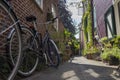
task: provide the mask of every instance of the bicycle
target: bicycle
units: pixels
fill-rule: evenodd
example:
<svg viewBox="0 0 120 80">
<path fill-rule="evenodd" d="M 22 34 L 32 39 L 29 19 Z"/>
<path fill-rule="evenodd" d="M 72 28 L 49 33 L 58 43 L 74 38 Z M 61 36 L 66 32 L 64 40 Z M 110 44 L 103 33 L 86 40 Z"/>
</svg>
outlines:
<svg viewBox="0 0 120 80">
<path fill-rule="evenodd" d="M 21 36 L 21 31 L 19 22 L 20 22 L 12 9 L 9 3 L 10 0 L 0 0 L 0 57 L 1 57 L 7 61 L 8 63 L 5 64 L 5 63 L 2 63 L 2 66 L 0 65 L 2 68 L 3 70 L 3 68 L 7 69 L 7 73 L 5 70 L 5 72 L 1 70 L 0 69 L 0 74 L 2 75 L 6 75 L 4 77 L 5 80 L 7 79 L 8 80 L 13 80 L 16 74 L 17 74 L 18 68 L 19 67 L 22 54 L 21 55 L 22 47 L 21 49 L 22 45 Z M 7 50 L 6 46 L 9 44 L 9 40 L 7 40 L 8 35 L 10 34 L 11 30 L 13 30 L 14 28 L 14 34 L 13 34 L 14 36 L 12 38 L 14 41 L 15 48 L 14 49 L 11 45 L 12 50 L 10 50 L 14 52 L 14 57 L 15 61 L 13 65 L 15 66 L 10 66 L 11 64 L 9 54 L 6 54 L 6 48 Z M 8 67 L 6 67 L 6 64 L 7 64 Z M 16 54 L 18 55 L 15 55 Z"/>
<path fill-rule="evenodd" d="M 23 46 L 22 45 L 23 49 L 22 52 L 23 56 L 22 56 L 20 68 L 19 67 L 18 73 L 23 76 L 28 76 L 32 74 L 35 70 L 38 64 L 39 60 L 39 58 L 42 62 L 46 61 L 44 62 L 49 66 L 58 67 L 60 62 L 60 58 L 58 49 L 55 43 L 51 38 L 48 30 L 48 25 L 53 23 L 56 19 L 57 18 L 52 19 L 52 20 L 45 23 L 40 23 L 41 26 L 42 24 L 45 25 L 45 29 L 46 29 L 44 37 L 42 39 L 42 34 L 38 32 L 37 25 L 38 25 L 36 21 L 36 17 L 34 16 L 29 16 L 25 18 L 27 19 L 26 20 L 29 22 L 33 22 L 34 26 L 31 28 L 25 27 L 21 27 L 22 30 Z M 13 31 L 11 35 L 11 37 L 14 32 L 15 31 Z M 14 59 L 12 61 L 14 64 Z M 12 43 L 9 44 L 12 45 Z M 10 50 L 9 52 L 11 52 Z M 11 56 L 12 58 L 12 55 Z"/>
</svg>

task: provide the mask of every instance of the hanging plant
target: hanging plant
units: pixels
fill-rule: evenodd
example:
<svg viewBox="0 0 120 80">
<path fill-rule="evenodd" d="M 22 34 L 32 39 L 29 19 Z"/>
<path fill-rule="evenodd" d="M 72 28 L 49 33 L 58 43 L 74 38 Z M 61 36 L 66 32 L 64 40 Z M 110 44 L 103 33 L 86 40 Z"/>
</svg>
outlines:
<svg viewBox="0 0 120 80">
<path fill-rule="evenodd" d="M 47 18 L 46 21 L 49 21 L 53 19 L 53 15 L 52 12 L 48 12 L 47 14 Z"/>
</svg>

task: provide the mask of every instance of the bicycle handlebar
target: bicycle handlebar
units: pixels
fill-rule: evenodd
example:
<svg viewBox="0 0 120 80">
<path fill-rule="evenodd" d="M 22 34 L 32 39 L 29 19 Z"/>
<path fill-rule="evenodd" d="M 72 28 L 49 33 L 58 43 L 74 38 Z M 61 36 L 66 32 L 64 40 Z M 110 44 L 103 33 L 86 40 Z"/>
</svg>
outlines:
<svg viewBox="0 0 120 80">
<path fill-rule="evenodd" d="M 51 20 L 53 22 L 59 17 L 56 17 Z"/>
<path fill-rule="evenodd" d="M 48 24 L 56 22 L 54 21 L 59 17 L 56 17 L 51 20 L 44 23 L 37 23 L 40 24 Z"/>
</svg>

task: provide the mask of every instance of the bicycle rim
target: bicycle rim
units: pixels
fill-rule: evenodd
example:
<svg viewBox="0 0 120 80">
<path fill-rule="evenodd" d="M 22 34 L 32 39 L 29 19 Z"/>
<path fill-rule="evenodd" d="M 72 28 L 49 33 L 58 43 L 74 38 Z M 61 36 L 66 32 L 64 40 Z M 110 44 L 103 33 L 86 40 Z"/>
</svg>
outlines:
<svg viewBox="0 0 120 80">
<path fill-rule="evenodd" d="M 51 40 L 48 40 L 46 48 L 46 50 L 48 61 L 49 63 L 47 64 L 54 67 L 58 67 L 60 62 L 60 58 L 58 49 L 56 45 L 53 40 L 49 39 Z"/>
<path fill-rule="evenodd" d="M 39 60 L 39 58 L 37 54 L 36 53 L 36 52 L 38 48 L 38 43 L 36 39 L 35 38 L 33 42 L 34 35 L 31 30 L 26 27 L 22 27 L 22 35 L 23 49 L 22 53 L 23 53 L 22 61 L 18 72 L 23 76 L 28 76 L 32 74 L 35 70 L 38 64 Z"/>
<path fill-rule="evenodd" d="M 16 64 L 15 62 L 14 67 L 10 68 L 9 69 L 7 73 L 5 73 L 6 77 L 7 80 L 13 80 L 15 76 L 17 73 L 18 68 L 20 63 L 21 55 L 21 37 L 20 30 L 17 24 L 13 26 L 10 28 L 10 26 L 14 24 L 17 20 L 16 17 L 11 9 L 9 9 L 9 6 L 2 0 L 0 0 L 0 23 L 1 21 L 0 26 L 0 40 L 1 38 L 0 45 L 0 55 L 3 55 L 3 57 L 6 53 L 6 49 L 7 51 L 6 46 L 7 46 L 9 42 L 8 43 L 7 38 L 11 30 L 14 29 L 16 34 L 16 40 L 18 47 L 18 52 L 15 52 L 18 54 L 16 60 Z M 10 59 L 8 56 L 8 55 L 7 53 L 7 58 L 6 56 L 8 62 L 11 62 L 9 61 Z M 4 72 L 3 73 L 4 75 Z"/>
</svg>

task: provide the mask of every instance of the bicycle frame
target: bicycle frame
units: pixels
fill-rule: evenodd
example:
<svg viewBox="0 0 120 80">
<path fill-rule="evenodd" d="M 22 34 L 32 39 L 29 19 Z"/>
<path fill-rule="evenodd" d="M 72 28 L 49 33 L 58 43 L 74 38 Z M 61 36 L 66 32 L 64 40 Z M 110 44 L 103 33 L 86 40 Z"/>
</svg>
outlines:
<svg viewBox="0 0 120 80">
<path fill-rule="evenodd" d="M 16 30 L 18 34 L 16 35 L 19 35 L 18 39 L 19 41 L 17 42 L 20 42 L 18 52 L 19 50 L 18 54 L 19 52 L 17 59 L 16 58 L 16 63 L 13 68 L 12 70 L 11 68 L 11 71 L 8 76 L 7 79 L 9 80 L 13 80 L 13 79 L 17 73 L 18 68 L 19 68 L 21 56 L 22 54 L 21 53 L 22 49 L 21 46 L 22 46 L 21 42 L 22 44 L 21 39 L 21 28 L 19 22 L 20 22 L 16 15 L 15 14 L 11 6 L 12 5 L 10 5 L 8 0 L 2 0 L 0 5 L 3 9 L 4 11 L 5 9 L 5 13 L 6 11 L 8 15 L 7 18 L 9 16 L 13 22 L 11 25 L 7 26 L 6 26 L 6 22 L 5 24 L 4 22 L 5 26 L 3 24 L 2 26 L 3 28 L 3 30 L 1 30 L 0 35 L 1 37 L 4 33 L 8 32 L 8 34 L 6 34 L 5 39 L 7 39 L 7 41 L 0 46 L 0 48 L 4 46 L 6 47 L 6 52 L 8 52 L 7 49 L 8 46 L 10 41 L 9 38 L 10 40 L 10 34 L 11 36 L 12 32 Z M 4 55 L 7 57 L 8 59 L 8 55 Z M 6 27 L 5 30 L 4 27 Z"/>
<path fill-rule="evenodd" d="M 42 37 L 41 33 L 37 32 L 36 27 L 35 29 L 35 24 L 33 30 L 34 36 L 32 44 L 33 44 L 35 39 L 37 38 L 38 40 L 38 45 L 39 43 L 38 49 L 39 47 L 38 51 L 39 49 L 39 53 L 37 52 L 39 55 L 42 49 L 42 52 L 45 52 L 43 51 L 44 49 L 44 44 L 47 44 L 47 42 L 50 38 L 50 36 L 48 30 L 46 28 L 45 34 L 43 38 Z M 32 45 L 29 46 L 32 47 Z"/>
<path fill-rule="evenodd" d="M 19 25 L 20 21 L 17 17 L 12 9 L 11 4 L 10 6 L 9 0 L 3 0 L 7 5 L 8 8 L 9 6 L 9 12 L 11 12 L 14 16 L 13 15 L 14 19 L 16 19 L 14 23 L 10 26 L 1 32 L 0 31 L 0 35 L 1 35 L 11 29 L 12 27 L 13 29 L 13 30 L 12 29 L 10 33 L 14 30 L 13 26 L 14 27 L 16 25 L 18 25 L 18 27 L 21 33 L 20 23 Z M 8 35 L 8 39 L 9 37 L 11 35 Z"/>
</svg>

